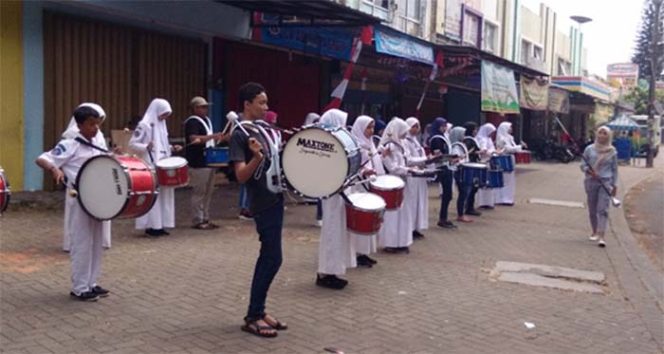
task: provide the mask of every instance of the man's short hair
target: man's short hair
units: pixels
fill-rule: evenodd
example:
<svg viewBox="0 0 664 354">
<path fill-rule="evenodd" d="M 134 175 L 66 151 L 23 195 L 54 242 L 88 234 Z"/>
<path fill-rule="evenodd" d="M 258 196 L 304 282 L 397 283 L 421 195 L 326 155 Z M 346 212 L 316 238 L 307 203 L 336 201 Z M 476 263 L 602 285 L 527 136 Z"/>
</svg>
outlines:
<svg viewBox="0 0 664 354">
<path fill-rule="evenodd" d="M 244 102 L 246 101 L 251 102 L 260 94 L 265 92 L 265 88 L 261 84 L 253 82 L 247 82 L 240 87 L 239 92 L 239 108 L 240 110 L 244 109 Z"/>
<path fill-rule="evenodd" d="M 92 118 L 100 118 L 99 112 L 93 108 L 91 107 L 85 106 L 81 106 L 83 107 L 79 107 L 74 111 L 73 115 L 77 124 L 83 124 L 87 119 Z"/>
</svg>

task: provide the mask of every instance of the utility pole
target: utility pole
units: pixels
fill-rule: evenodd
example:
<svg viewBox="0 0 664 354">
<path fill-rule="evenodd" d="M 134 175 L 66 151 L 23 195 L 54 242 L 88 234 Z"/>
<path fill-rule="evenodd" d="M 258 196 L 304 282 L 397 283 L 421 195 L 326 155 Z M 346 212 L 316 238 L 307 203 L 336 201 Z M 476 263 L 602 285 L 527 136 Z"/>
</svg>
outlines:
<svg viewBox="0 0 664 354">
<path fill-rule="evenodd" d="M 646 160 L 646 168 L 653 168 L 654 152 L 655 147 L 653 141 L 655 136 L 654 127 L 654 120 L 656 93 L 656 80 L 660 73 L 659 64 L 661 60 L 659 52 L 660 42 L 662 38 L 661 31 L 662 31 L 661 22 L 662 0 L 651 0 L 654 8 L 654 23 L 651 32 L 651 54 L 650 63 L 651 65 L 648 106 L 648 154 Z"/>
</svg>

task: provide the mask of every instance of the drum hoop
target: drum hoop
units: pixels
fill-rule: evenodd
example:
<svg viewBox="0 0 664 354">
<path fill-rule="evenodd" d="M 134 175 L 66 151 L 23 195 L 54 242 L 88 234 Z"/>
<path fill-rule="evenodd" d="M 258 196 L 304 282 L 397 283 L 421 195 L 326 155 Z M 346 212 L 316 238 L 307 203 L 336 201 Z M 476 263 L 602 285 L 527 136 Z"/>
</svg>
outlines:
<svg viewBox="0 0 664 354">
<path fill-rule="evenodd" d="M 178 156 L 173 156 L 157 161 L 155 164 L 157 168 L 170 170 L 171 169 L 178 169 L 187 166 L 188 164 L 187 160 Z M 160 167 L 159 162 L 169 159 L 177 159 L 175 158 L 184 160 L 180 165 L 174 166 L 161 166 Z"/>
<path fill-rule="evenodd" d="M 383 201 L 382 208 L 376 209 L 369 209 L 357 206 L 355 203 L 354 205 L 350 199 L 349 198 L 345 205 L 349 205 L 354 209 L 365 212 L 380 212 L 385 210 L 387 205 L 386 205 L 385 201 L 381 197 L 374 193 L 368 193 L 363 193 L 366 194 L 371 194 L 376 197 L 381 199 Z M 351 201 L 351 203 L 347 202 L 350 201 Z"/>
</svg>

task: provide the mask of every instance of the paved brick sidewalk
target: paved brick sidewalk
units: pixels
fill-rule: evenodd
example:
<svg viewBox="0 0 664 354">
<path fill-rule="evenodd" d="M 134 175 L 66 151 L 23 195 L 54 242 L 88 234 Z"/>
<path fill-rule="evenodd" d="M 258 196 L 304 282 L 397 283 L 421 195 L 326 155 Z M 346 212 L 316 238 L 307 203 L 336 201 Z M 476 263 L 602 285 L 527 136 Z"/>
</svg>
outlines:
<svg viewBox="0 0 664 354">
<path fill-rule="evenodd" d="M 272 289 L 267 307 L 292 327 L 275 339 L 259 339 L 238 330 L 246 309 L 249 285 L 258 246 L 253 224 L 236 220 L 237 187 L 229 186 L 217 191 L 213 218 L 224 227 L 212 232 L 189 229 L 188 190 L 177 191 L 178 228 L 169 237 L 153 240 L 138 235 L 131 221 L 114 222 L 113 248 L 105 253 L 102 284 L 112 290 L 111 296 L 96 303 L 79 303 L 68 300 L 69 268 L 67 255 L 60 251 L 62 215 L 60 211 L 13 210 L 0 219 L 0 351 L 10 353 L 319 353 L 326 347 L 336 347 L 348 353 L 653 353 L 663 352 L 635 301 L 649 301 L 646 295 L 635 300 L 626 294 L 617 274 L 628 264 L 610 255 L 620 247 L 612 236 L 605 251 L 587 241 L 586 210 L 525 203 L 531 197 L 573 201 L 584 201 L 578 166 L 535 164 L 519 169 L 517 205 L 488 212 L 472 224 L 453 231 L 434 228 L 412 247 L 410 255 L 379 254 L 377 268 L 350 270 L 350 286 L 339 293 L 314 286 L 319 229 L 313 226 L 314 207 L 290 205 L 286 213 L 285 263 Z M 605 295 L 566 292 L 490 281 L 488 271 L 499 260 L 538 263 L 606 272 Z M 431 223 L 438 211 L 437 187 L 431 187 Z M 526 330 L 525 321 L 535 323 L 535 330 Z M 644 290 L 632 289 L 630 293 L 645 294 Z"/>
</svg>

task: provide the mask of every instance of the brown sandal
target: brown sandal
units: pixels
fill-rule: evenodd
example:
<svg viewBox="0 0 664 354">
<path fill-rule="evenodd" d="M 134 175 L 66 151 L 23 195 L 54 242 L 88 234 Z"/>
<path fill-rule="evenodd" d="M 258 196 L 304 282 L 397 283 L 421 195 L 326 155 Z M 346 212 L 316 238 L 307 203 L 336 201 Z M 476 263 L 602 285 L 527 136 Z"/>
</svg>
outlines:
<svg viewBox="0 0 664 354">
<path fill-rule="evenodd" d="M 279 320 L 271 316 L 270 316 L 272 319 L 274 323 L 272 324 L 266 319 L 268 315 L 269 314 L 265 314 L 262 320 L 273 328 L 278 331 L 281 330 L 286 330 L 288 329 L 288 325 L 285 323 L 280 322 Z"/>
<path fill-rule="evenodd" d="M 257 320 L 249 321 L 247 320 L 241 328 L 242 331 L 250 333 L 259 337 L 268 338 L 272 338 L 277 337 L 278 333 L 273 327 L 266 323 L 266 325 L 259 325 Z"/>
</svg>

